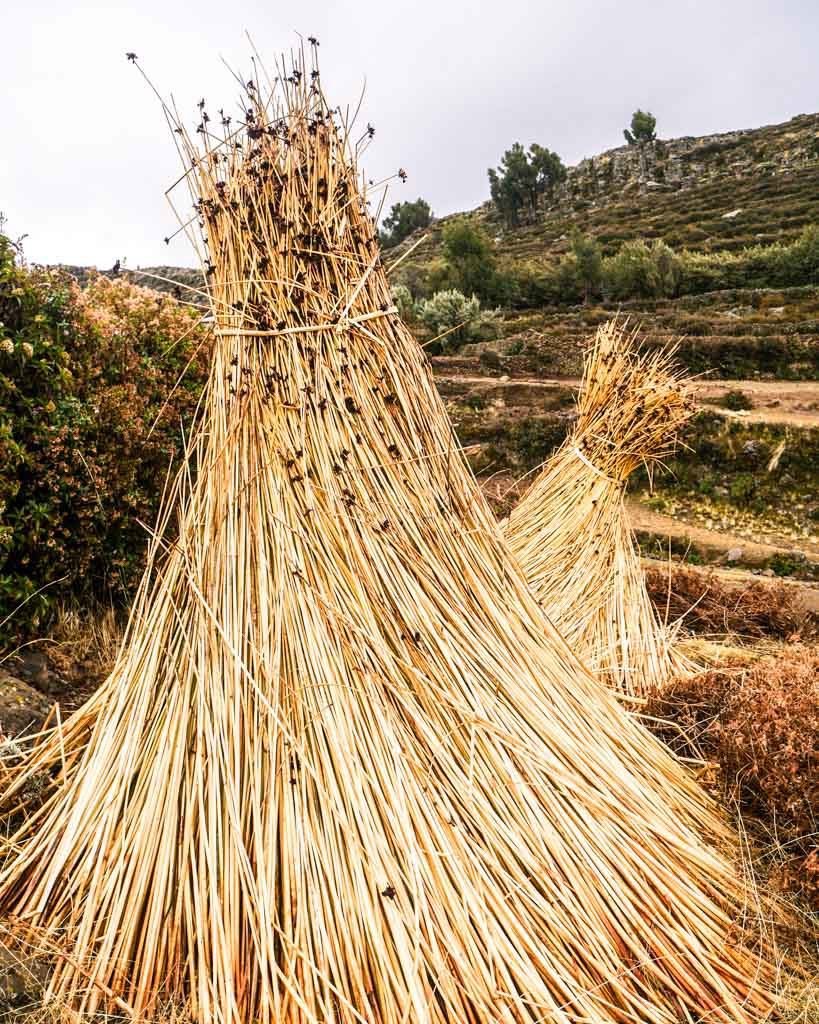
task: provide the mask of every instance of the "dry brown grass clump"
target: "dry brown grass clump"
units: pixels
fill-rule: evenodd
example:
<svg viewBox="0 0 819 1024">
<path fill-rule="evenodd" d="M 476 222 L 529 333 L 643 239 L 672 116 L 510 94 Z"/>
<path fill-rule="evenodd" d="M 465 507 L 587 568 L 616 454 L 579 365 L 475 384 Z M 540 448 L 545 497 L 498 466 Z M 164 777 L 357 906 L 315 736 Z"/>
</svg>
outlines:
<svg viewBox="0 0 819 1024">
<path fill-rule="evenodd" d="M 664 730 L 664 737 L 679 754 L 707 758 L 719 764 L 728 798 L 754 813 L 770 834 L 770 840 L 781 856 L 778 870 L 784 885 L 798 885 L 819 909 L 819 648 L 795 644 L 774 655 L 676 680 L 650 702 L 649 713 L 671 720 L 679 730 Z"/>
<path fill-rule="evenodd" d="M 634 538 L 625 512 L 624 493 L 628 477 L 639 465 L 654 467 L 675 450 L 677 431 L 693 412 L 692 388 L 673 362 L 673 350 L 642 350 L 638 335 L 612 320 L 599 328 L 587 356 L 578 401 L 578 416 L 573 430 L 511 514 L 505 530 L 508 541 L 540 603 L 569 642 L 609 685 L 630 695 L 643 695 L 688 666 L 674 646 L 674 633 L 658 617 L 648 595 Z"/>
<path fill-rule="evenodd" d="M 780 581 L 752 579 L 739 585 L 731 586 L 722 581 L 717 574 L 671 562 L 655 567 L 649 567 L 645 573 L 647 590 L 657 613 L 664 619 L 681 622 L 685 629 L 697 634 L 721 637 L 726 635 L 750 639 L 772 638 L 785 639 L 809 630 L 810 624 L 795 588 Z"/>
<path fill-rule="evenodd" d="M 0 907 L 21 933 L 36 932 L 62 947 L 46 998 L 89 1016 L 106 1011 L 144 1020 L 169 999 L 204 1024 L 676 1024 L 680 1019 L 749 1024 L 767 1016 L 773 1003 L 767 946 L 740 922 L 746 898 L 727 825 L 682 767 L 583 667 L 541 612 L 459 450 L 424 356 L 396 313 L 355 164 L 358 140 L 324 98 L 317 66 L 300 57 L 271 84 L 260 68 L 247 83 L 239 119 L 202 118 L 203 153 L 178 129 L 195 201 L 214 328 L 212 369 L 190 455 L 174 496 L 180 528 L 171 532 L 166 513 L 113 673 L 89 703 L 7 769 L 0 796 L 5 809 L 31 812 L 6 845 L 0 880 Z M 24 799 L 31 778 L 48 779 L 45 801 L 34 811 Z"/>
</svg>

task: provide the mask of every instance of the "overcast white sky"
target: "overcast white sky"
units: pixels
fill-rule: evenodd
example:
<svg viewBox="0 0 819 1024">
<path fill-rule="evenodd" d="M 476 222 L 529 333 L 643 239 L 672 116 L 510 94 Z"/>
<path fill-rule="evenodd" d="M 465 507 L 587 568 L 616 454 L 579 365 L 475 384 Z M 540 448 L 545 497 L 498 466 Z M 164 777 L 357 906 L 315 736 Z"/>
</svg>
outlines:
<svg viewBox="0 0 819 1024">
<path fill-rule="evenodd" d="M 247 68 L 246 29 L 264 56 L 292 46 L 297 31 L 319 37 L 323 83 L 331 103 L 356 103 L 366 75 L 367 89 L 362 115 L 378 129 L 364 168 L 375 178 L 405 167 L 411 177 L 391 190 L 391 201 L 425 196 L 437 215 L 473 207 L 488 197 L 486 171 L 513 141 L 538 142 L 556 150 L 568 164 L 621 143 L 623 129 L 637 105 L 655 112 L 661 137 L 693 135 L 776 122 L 819 108 L 819 2 L 815 0 L 523 0 L 354 0 L 99 0 L 2 0 L 0 14 L 0 206 L 12 234 L 28 233 L 27 253 L 30 260 L 109 266 L 123 256 L 131 267 L 159 263 L 194 264 L 183 236 L 167 248 L 162 240 L 173 224 L 163 191 L 178 174 L 176 155 L 155 97 L 123 54 L 132 49 L 161 91 L 171 93 L 193 119 L 196 100 L 205 95 L 211 108 L 232 103 L 236 92 L 219 59 Z"/>
</svg>

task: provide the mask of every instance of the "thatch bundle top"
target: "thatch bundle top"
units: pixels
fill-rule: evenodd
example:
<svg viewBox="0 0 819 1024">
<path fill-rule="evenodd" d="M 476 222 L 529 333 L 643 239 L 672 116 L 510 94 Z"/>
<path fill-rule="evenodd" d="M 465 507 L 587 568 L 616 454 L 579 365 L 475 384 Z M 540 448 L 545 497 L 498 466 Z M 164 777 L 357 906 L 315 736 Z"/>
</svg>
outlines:
<svg viewBox="0 0 819 1024">
<path fill-rule="evenodd" d="M 572 438 L 573 445 L 604 475 L 624 483 L 640 465 L 652 466 L 673 454 L 679 442 L 679 430 L 694 412 L 692 383 L 674 359 L 675 346 L 646 348 L 637 331 L 629 331 L 625 325 L 612 319 L 598 330 L 586 358 L 582 385 L 578 398 L 578 415 Z"/>
</svg>

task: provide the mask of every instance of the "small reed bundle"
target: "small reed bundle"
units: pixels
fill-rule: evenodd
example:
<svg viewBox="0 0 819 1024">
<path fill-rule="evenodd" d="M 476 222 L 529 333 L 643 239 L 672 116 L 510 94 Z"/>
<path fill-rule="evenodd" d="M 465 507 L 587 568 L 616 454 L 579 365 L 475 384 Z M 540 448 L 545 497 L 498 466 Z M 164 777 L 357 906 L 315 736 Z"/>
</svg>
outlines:
<svg viewBox="0 0 819 1024">
<path fill-rule="evenodd" d="M 673 362 L 673 351 L 641 350 L 637 333 L 613 320 L 600 327 L 586 357 L 576 425 L 510 516 L 505 530 L 508 541 L 542 607 L 572 647 L 610 686 L 631 696 L 643 696 L 664 683 L 673 674 L 688 670 L 688 663 L 675 647 L 676 630 L 660 621 L 651 601 L 623 501 L 628 476 L 641 464 L 650 468 L 674 452 L 678 430 L 694 412 L 691 385 Z"/>
<path fill-rule="evenodd" d="M 541 615 L 456 445 L 424 356 L 396 315 L 354 163 L 356 145 L 322 96 L 317 69 L 302 58 L 268 90 L 257 76 L 249 81 L 240 130 L 225 124 L 203 153 L 180 135 L 207 247 L 205 267 L 215 327 L 212 372 L 187 474 L 178 482 L 179 535 L 172 541 L 166 516 L 114 673 L 86 708 L 34 746 L 22 768 L 9 769 L 1 799 L 8 810 L 24 802 L 27 782 L 49 771 L 53 783 L 45 801 L 11 837 L 0 877 L 0 906 L 16 923 L 62 943 L 49 994 L 85 1016 L 104 1010 L 145 1019 L 170 1002 L 202 1023 L 415 1024 L 526 1022 L 669 1024 L 698 1015 L 733 1024 L 760 1020 L 771 1008 L 767 968 L 734 927 L 744 893 L 726 855 L 700 837 L 729 845 L 727 829 L 682 768 L 585 671 Z"/>
</svg>

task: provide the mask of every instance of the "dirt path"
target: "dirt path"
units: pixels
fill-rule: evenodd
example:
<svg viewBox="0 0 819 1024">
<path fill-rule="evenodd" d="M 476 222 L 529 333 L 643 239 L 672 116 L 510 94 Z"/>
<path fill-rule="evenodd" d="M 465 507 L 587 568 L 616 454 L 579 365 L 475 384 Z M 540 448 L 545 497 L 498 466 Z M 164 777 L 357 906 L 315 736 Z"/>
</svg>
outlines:
<svg viewBox="0 0 819 1024">
<path fill-rule="evenodd" d="M 697 385 L 697 399 L 701 404 L 729 418 L 736 418 L 749 423 L 775 423 L 802 428 L 819 427 L 819 382 L 701 380 Z M 734 412 L 713 404 L 732 391 L 741 391 L 752 403 L 752 409 Z"/>
<path fill-rule="evenodd" d="M 819 562 L 819 546 L 805 541 L 784 546 L 754 541 L 742 536 L 698 526 L 654 511 L 632 500 L 627 506 L 630 521 L 634 530 L 686 541 L 715 559 L 726 556 L 729 551 L 742 553 L 734 560 L 750 566 L 766 564 L 773 556 L 790 554 L 798 550 L 811 561 Z"/>
<path fill-rule="evenodd" d="M 582 379 L 573 377 L 551 378 L 539 378 L 479 375 L 468 375 L 456 373 L 444 373 L 434 372 L 436 380 L 468 386 L 480 386 L 489 388 L 509 386 L 527 386 L 546 389 L 565 388 L 578 390 Z"/>
<path fill-rule="evenodd" d="M 819 382 L 759 381 L 733 380 L 702 380 L 696 382 L 696 397 L 700 407 L 724 416 L 749 423 L 765 423 L 785 425 L 804 429 L 819 427 Z M 481 391 L 515 389 L 518 395 L 523 388 L 550 390 L 579 389 L 581 378 L 542 378 L 495 376 L 475 374 L 436 372 L 436 379 L 443 383 Z M 715 404 L 731 391 L 740 391 L 752 404 L 751 410 L 733 411 Z"/>
</svg>

